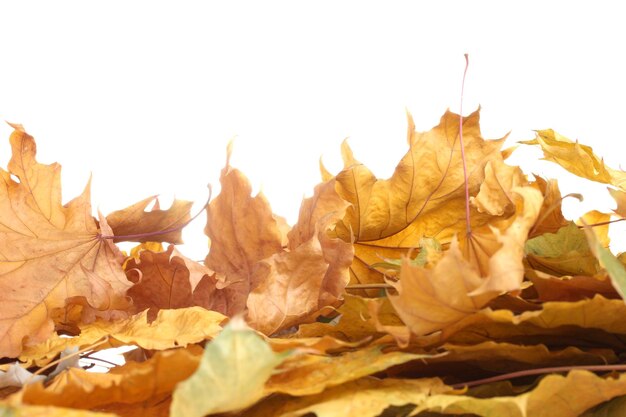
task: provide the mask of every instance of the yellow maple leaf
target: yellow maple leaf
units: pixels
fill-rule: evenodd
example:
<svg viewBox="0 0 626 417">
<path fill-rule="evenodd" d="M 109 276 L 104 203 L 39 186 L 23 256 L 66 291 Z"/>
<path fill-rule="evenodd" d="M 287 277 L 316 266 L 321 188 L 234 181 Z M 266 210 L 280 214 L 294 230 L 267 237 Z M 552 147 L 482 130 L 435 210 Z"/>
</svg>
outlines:
<svg viewBox="0 0 626 417">
<path fill-rule="evenodd" d="M 413 121 L 409 114 L 408 142 L 409 150 L 397 166 L 391 178 L 385 180 L 377 179 L 369 169 L 355 159 L 346 142 L 341 148 L 345 167 L 336 177 L 336 188 L 339 195 L 351 205 L 342 221 L 337 223 L 335 232 L 341 239 L 355 242 L 355 258 L 351 270 L 351 283 L 383 282 L 382 274 L 370 266 L 386 258 L 399 258 L 410 249 L 418 246 L 422 237 L 434 237 L 443 243 L 449 242 L 454 235 L 466 229 L 464 178 L 459 139 L 459 116 L 449 111 L 443 115 L 438 126 L 427 132 L 416 132 Z M 498 216 L 511 212 L 512 204 L 508 204 L 508 188 L 517 184 L 524 178 L 517 169 L 512 168 L 500 184 L 492 174 L 490 185 L 484 185 L 480 197 L 476 196 L 485 180 L 485 168 L 489 162 L 496 164 L 502 161 L 501 147 L 505 138 L 494 140 L 483 140 L 479 126 L 478 110 L 462 120 L 466 162 L 468 167 L 467 178 L 470 195 L 476 198 L 476 207 L 472 206 L 471 215 L 472 227 L 478 227 Z M 491 169 L 502 169 L 493 165 Z M 322 175 L 329 176 L 324 169 Z"/>
<path fill-rule="evenodd" d="M 154 319 L 149 321 L 147 310 L 123 320 L 108 321 L 98 320 L 92 323 L 80 325 L 81 335 L 71 338 L 61 337 L 55 334 L 42 343 L 26 348 L 19 359 L 27 364 L 45 365 L 63 350 L 73 347 L 83 348 L 96 345 L 95 349 L 99 350 L 114 347 L 133 345 L 150 350 L 163 350 L 200 342 L 215 337 L 222 329 L 221 325 L 227 318 L 217 312 L 206 310 L 200 307 L 190 307 L 173 310 L 159 310 Z"/>
<path fill-rule="evenodd" d="M 406 325 L 417 335 L 425 335 L 445 328 L 476 312 L 501 292 L 517 290 L 521 287 L 524 271 L 523 265 L 524 245 L 528 232 L 536 220 L 543 200 L 539 192 L 532 187 L 516 188 L 517 193 L 521 196 L 517 215 L 507 228 L 502 232 L 495 230 L 493 236 L 499 247 L 488 258 L 487 265 L 480 269 L 463 255 L 455 239 L 448 250 L 432 269 L 421 267 L 413 264 L 405 257 L 401 268 L 399 281 L 391 284 L 397 289 L 398 295 L 389 294 L 390 301 Z"/>
<path fill-rule="evenodd" d="M 613 185 L 626 191 L 626 172 L 613 169 L 605 165 L 603 159 L 594 154 L 593 149 L 589 146 L 578 143 L 578 141 L 572 141 L 550 129 L 536 131 L 536 139 L 519 142 L 530 145 L 539 145 L 543 151 L 545 159 L 556 163 L 577 176 L 594 181 Z"/>
</svg>

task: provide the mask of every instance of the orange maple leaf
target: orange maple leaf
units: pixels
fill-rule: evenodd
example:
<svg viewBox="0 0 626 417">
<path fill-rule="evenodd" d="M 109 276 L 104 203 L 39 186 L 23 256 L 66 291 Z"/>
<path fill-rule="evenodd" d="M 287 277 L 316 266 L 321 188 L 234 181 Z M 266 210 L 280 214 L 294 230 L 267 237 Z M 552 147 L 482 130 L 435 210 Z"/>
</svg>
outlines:
<svg viewBox="0 0 626 417">
<path fill-rule="evenodd" d="M 113 234 L 103 217 L 97 225 L 91 214 L 89 183 L 82 194 L 63 206 L 61 202 L 60 164 L 43 165 L 37 162 L 35 140 L 19 125 L 11 125 L 15 129 L 10 138 L 13 153 L 7 171 L 0 168 L 0 174 L 3 180 L 0 184 L 0 357 L 15 357 L 22 351 L 23 343 L 33 344 L 45 340 L 53 331 L 55 326 L 52 317 L 63 317 L 61 310 L 70 304 L 78 304 L 87 309 L 100 310 L 122 310 L 129 307 L 125 292 L 131 285 L 120 267 L 122 255 L 112 242 L 100 236 Z"/>
</svg>

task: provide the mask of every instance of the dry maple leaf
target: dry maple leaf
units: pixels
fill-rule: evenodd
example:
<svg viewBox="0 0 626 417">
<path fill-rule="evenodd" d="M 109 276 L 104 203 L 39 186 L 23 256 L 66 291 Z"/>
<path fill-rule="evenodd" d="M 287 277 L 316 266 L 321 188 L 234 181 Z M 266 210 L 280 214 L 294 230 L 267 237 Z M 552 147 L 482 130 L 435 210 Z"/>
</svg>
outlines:
<svg viewBox="0 0 626 417">
<path fill-rule="evenodd" d="M 524 253 L 524 245 L 528 232 L 536 220 L 543 200 L 539 192 L 531 187 L 516 188 L 519 195 L 518 212 L 509 226 L 504 231 L 494 230 L 493 241 L 499 246 L 488 258 L 487 264 L 480 268 L 463 256 L 456 240 L 452 241 L 449 249 L 433 268 L 429 269 L 413 265 L 405 257 L 400 273 L 400 281 L 393 283 L 399 295 L 389 295 L 390 300 L 401 318 L 415 335 L 425 335 L 445 328 L 476 312 L 500 293 L 520 289 L 523 279 L 524 270 L 522 261 Z"/>
<path fill-rule="evenodd" d="M 555 132 L 551 129 L 537 131 L 535 139 L 527 141 L 521 141 L 520 143 L 531 145 L 539 145 L 543 151 L 545 159 L 556 163 L 577 176 L 594 181 L 613 185 L 624 190 L 626 189 L 626 172 L 605 166 L 603 159 L 593 153 L 593 149 L 589 146 L 575 142 Z"/>
<path fill-rule="evenodd" d="M 132 285 L 126 278 L 120 266 L 120 252 L 111 242 L 99 236 L 112 234 L 103 217 L 100 222 L 100 229 L 91 214 L 89 183 L 81 195 L 63 206 L 61 202 L 60 164 L 42 165 L 35 160 L 36 146 L 33 138 L 20 125 L 12 125 L 15 129 L 11 136 L 12 156 L 7 171 L 0 169 L 3 180 L 0 184 L 0 357 L 15 357 L 21 352 L 23 343 L 33 344 L 45 340 L 54 330 L 53 315 L 63 316 L 58 312 L 70 303 L 81 304 L 85 308 L 103 311 L 129 308 L 125 292 Z"/>
<path fill-rule="evenodd" d="M 175 200 L 169 209 L 161 210 L 156 196 L 152 196 L 123 209 L 110 213 L 107 217 L 107 221 L 115 236 L 122 236 L 112 240 L 116 242 L 124 241 L 145 242 L 167 242 L 175 244 L 183 243 L 181 238 L 182 228 L 190 221 L 190 211 L 193 203 L 189 201 Z M 146 207 L 155 200 L 155 206 L 149 211 L 145 211 Z M 155 234 L 155 231 L 167 231 L 162 234 Z"/>
<path fill-rule="evenodd" d="M 330 226 L 344 215 L 347 204 L 336 194 L 334 180 L 317 185 L 312 197 L 303 201 L 298 222 L 288 235 L 288 250 L 284 250 L 260 262 L 257 270 L 258 284 L 249 295 L 247 302 L 248 318 L 252 327 L 268 335 L 301 323 L 315 319 L 327 307 L 337 305 L 349 280 L 349 268 L 352 263 L 354 253 L 352 244 L 337 238 L 330 237 L 327 232 Z"/>
<path fill-rule="evenodd" d="M 442 117 L 439 125 L 427 132 L 416 132 L 413 120 L 409 114 L 408 140 L 409 150 L 397 166 L 392 177 L 386 180 L 377 179 L 368 168 L 356 160 L 345 142 L 341 148 L 345 167 L 336 177 L 336 188 L 340 196 L 351 204 L 344 218 L 336 225 L 336 234 L 343 239 L 355 242 L 355 259 L 351 269 L 352 283 L 383 282 L 382 274 L 370 266 L 386 258 L 399 258 L 410 249 L 418 246 L 422 237 L 434 237 L 443 243 L 449 242 L 453 235 L 466 230 L 464 179 L 459 139 L 459 116 L 448 111 Z M 485 166 L 491 161 L 494 165 L 503 160 L 500 149 L 505 138 L 497 140 L 483 140 L 479 126 L 479 112 L 477 111 L 462 120 L 466 162 L 468 167 L 467 178 L 470 194 L 476 197 L 485 178 Z M 473 207 L 471 214 L 472 227 L 477 227 L 491 220 L 493 216 L 511 212 L 513 205 L 507 205 L 509 189 L 524 178 L 514 167 L 505 180 L 501 183 L 492 175 L 491 187 L 482 191 L 483 196 L 477 202 L 480 211 Z M 326 171 L 322 170 L 323 176 L 329 176 Z"/>
<path fill-rule="evenodd" d="M 272 212 L 266 198 L 261 194 L 251 198 L 252 189 L 249 181 L 239 170 L 231 168 L 229 164 L 230 152 L 229 147 L 226 167 L 222 169 L 220 178 L 221 188 L 220 194 L 207 207 L 207 224 L 204 230 L 210 240 L 210 250 L 204 264 L 219 275 L 218 279 L 212 283 L 205 280 L 206 288 L 199 288 L 210 294 L 215 286 L 229 291 L 229 301 L 228 314 L 232 315 L 244 310 L 248 293 L 258 285 L 255 273 L 259 262 L 282 250 L 283 234 L 280 226 Z"/>
<path fill-rule="evenodd" d="M 546 180 L 534 173 L 535 181 L 531 184 L 538 189 L 544 197 L 544 201 L 537 221 L 529 233 L 529 239 L 547 232 L 554 233 L 562 227 L 567 225 L 569 221 L 565 219 L 562 213 L 562 201 L 564 197 L 562 197 L 557 181 L 553 179 Z M 568 195 L 573 196 L 582 198 L 582 196 L 576 195 Z"/>
<path fill-rule="evenodd" d="M 127 404 L 135 404 L 148 400 L 154 396 L 164 393 L 170 394 L 176 385 L 190 376 L 195 370 L 200 360 L 200 349 L 179 349 L 156 352 L 154 356 L 144 362 L 130 362 L 114 369 L 108 373 L 100 373 L 88 372 L 79 368 L 70 369 L 57 377 L 48 384 L 38 383 L 26 385 L 19 394 L 24 404 L 41 405 L 51 405 L 87 409 L 99 409 L 105 406 L 111 406 L 111 411 L 115 411 L 114 405 Z"/>
<path fill-rule="evenodd" d="M 126 263 L 125 268 L 129 280 L 136 284 L 128 290 L 128 296 L 132 298 L 135 313 L 149 308 L 148 319 L 152 321 L 160 309 L 173 309 L 193 306 L 198 304 L 194 301 L 193 292 L 202 280 L 206 277 L 213 277 L 215 273 L 203 265 L 184 256 L 171 244 L 165 252 L 156 253 L 145 249 L 139 253 L 139 260 L 132 258 Z M 208 304 L 210 300 L 206 299 L 203 304 Z"/>
<path fill-rule="evenodd" d="M 312 198 L 304 200 L 297 225 L 285 235 L 285 224 L 272 214 L 269 204 L 261 194 L 251 198 L 251 185 L 243 174 L 227 165 L 221 172 L 221 193 L 209 204 L 206 231 L 211 240 L 211 248 L 205 264 L 218 273 L 215 277 L 204 277 L 194 292 L 194 300 L 208 300 L 206 306 L 231 316 L 246 309 L 248 319 L 254 328 L 266 334 L 271 334 L 304 321 L 313 319 L 322 309 L 338 302 L 349 279 L 348 268 L 352 261 L 353 253 L 352 244 L 327 235 L 328 228 L 344 215 L 347 204 L 336 192 L 334 180 L 318 185 Z"/>
</svg>

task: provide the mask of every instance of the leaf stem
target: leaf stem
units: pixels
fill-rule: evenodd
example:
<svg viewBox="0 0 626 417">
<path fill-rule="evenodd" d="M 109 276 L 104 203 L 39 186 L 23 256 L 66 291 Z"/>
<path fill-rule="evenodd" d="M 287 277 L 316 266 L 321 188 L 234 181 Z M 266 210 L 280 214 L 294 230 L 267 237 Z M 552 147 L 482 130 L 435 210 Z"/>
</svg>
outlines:
<svg viewBox="0 0 626 417">
<path fill-rule="evenodd" d="M 384 283 L 374 283 L 370 284 L 356 284 L 348 285 L 344 288 L 347 290 L 355 290 L 376 289 L 391 289 L 396 288 L 392 286 L 392 285 Z"/>
<path fill-rule="evenodd" d="M 626 218 L 620 218 L 618 219 L 607 221 L 590 224 L 584 225 L 577 225 L 578 228 L 581 229 L 585 227 L 586 226 L 590 227 L 594 227 L 606 225 L 619 222 L 624 221 L 626 220 Z"/>
<path fill-rule="evenodd" d="M 98 341 L 84 348 L 49 363 L 32 374 L 29 378 L 24 384 L 25 385 L 31 382 L 34 376 L 39 375 L 54 366 L 75 356 L 80 356 L 86 352 L 93 351 L 95 348 L 100 346 L 109 342 L 109 336 L 105 335 Z"/>
<path fill-rule="evenodd" d="M 184 228 L 198 217 L 208 206 L 212 197 L 212 188 L 210 184 L 208 186 L 209 191 L 209 195 L 206 202 L 200 210 L 195 215 L 182 225 L 172 228 L 160 231 L 151 232 L 135 234 L 123 235 L 103 235 L 99 233 L 97 236 L 98 239 L 130 239 L 139 238 L 162 235 L 169 233 L 178 231 Z"/>
<path fill-rule="evenodd" d="M 467 170 L 465 152 L 463 138 L 463 104 L 464 86 L 469 63 L 468 53 L 464 53 L 464 57 L 466 62 L 462 80 L 459 113 L 459 136 L 461 152 L 461 156 L 463 165 L 463 170 L 465 185 L 465 199 L 466 221 L 466 230 L 467 236 L 471 236 L 470 213 L 470 204 L 469 187 Z"/>
<path fill-rule="evenodd" d="M 516 378 L 527 376 L 548 374 L 553 373 L 567 372 L 575 370 L 586 370 L 592 372 L 615 371 L 626 371 L 626 364 L 620 364 L 618 365 L 600 365 L 578 366 L 567 366 L 542 368 L 519 371 L 471 381 L 450 385 L 455 389 L 461 389 L 467 387 L 471 387 L 485 384 L 495 382 Z"/>
</svg>

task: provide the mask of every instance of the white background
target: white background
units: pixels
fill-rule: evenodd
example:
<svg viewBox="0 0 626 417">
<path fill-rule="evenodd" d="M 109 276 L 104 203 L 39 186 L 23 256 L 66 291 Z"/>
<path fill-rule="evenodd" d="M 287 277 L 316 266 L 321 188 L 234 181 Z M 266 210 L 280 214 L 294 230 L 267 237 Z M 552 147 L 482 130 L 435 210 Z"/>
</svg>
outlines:
<svg viewBox="0 0 626 417">
<path fill-rule="evenodd" d="M 232 165 L 241 169 L 268 198 L 275 211 L 294 223 L 301 199 L 319 182 L 318 165 L 319 156 L 334 173 L 340 168 L 339 144 L 347 136 L 356 156 L 382 177 L 388 177 L 407 148 L 405 108 L 412 112 L 419 130 L 431 129 L 448 107 L 458 112 L 465 52 L 470 58 L 464 105 L 466 115 L 480 105 L 483 136 L 498 139 L 511 130 L 510 142 L 534 137 L 532 130 L 549 128 L 590 145 L 615 169 L 624 161 L 626 74 L 625 54 L 626 30 L 618 2 L 473 1 L 353 2 L 320 1 L 310 2 L 68 1 L 40 2 L 0 2 L 0 119 L 22 124 L 37 139 L 40 162 L 63 164 L 64 202 L 77 195 L 93 173 L 93 204 L 107 214 L 152 194 L 161 194 L 166 202 L 175 197 L 196 201 L 198 210 L 206 197 L 206 183 L 217 185 L 228 139 L 236 137 Z M 532 162 L 540 153 L 526 149 L 513 156 L 527 173 L 536 172 L 561 179 L 563 193 L 583 190 L 587 198 L 584 204 L 569 202 L 566 210 L 573 215 L 594 207 L 608 211 L 612 205 L 603 185 L 588 191 L 586 180 L 570 181 L 562 169 Z M 201 260 L 207 253 L 207 240 L 202 233 L 205 216 L 186 231 L 184 253 Z M 11 129 L 2 123 L 0 127 L 0 165 L 6 167 L 10 154 L 8 139 Z M 626 247 L 614 233 L 615 251 Z"/>
</svg>

